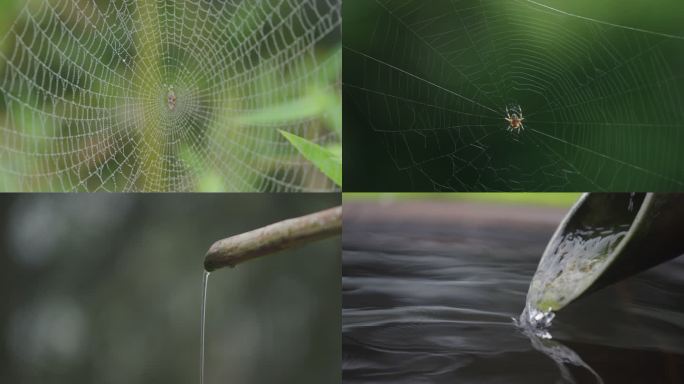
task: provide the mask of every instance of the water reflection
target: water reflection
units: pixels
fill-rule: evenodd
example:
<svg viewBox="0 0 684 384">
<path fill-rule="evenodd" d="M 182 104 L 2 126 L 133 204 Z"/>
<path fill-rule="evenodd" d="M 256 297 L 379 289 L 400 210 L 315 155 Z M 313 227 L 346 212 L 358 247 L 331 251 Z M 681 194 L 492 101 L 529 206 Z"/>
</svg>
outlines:
<svg viewBox="0 0 684 384">
<path fill-rule="evenodd" d="M 540 332 L 538 329 L 531 329 L 522 324 L 521 330 L 525 335 L 529 337 L 533 348 L 547 356 L 556 363 L 560 373 L 562 382 L 572 383 L 576 382 L 570 371 L 566 365 L 572 365 L 584 368 L 592 374 L 596 379 L 597 383 L 603 384 L 603 380 L 594 369 L 590 366 L 574 351 L 570 348 L 555 340 L 553 340 L 547 328 Z"/>
<path fill-rule="evenodd" d="M 511 319 L 520 315 L 530 281 L 546 244 L 565 211 L 545 208 L 472 205 L 454 202 L 426 202 L 414 201 L 380 204 L 356 201 L 345 205 L 343 245 L 343 378 L 345 383 L 598 383 L 650 382 L 680 383 L 684 369 L 684 311 L 684 260 L 677 259 L 572 303 L 557 314 L 551 330 L 554 339 L 548 340 L 522 331 Z"/>
</svg>

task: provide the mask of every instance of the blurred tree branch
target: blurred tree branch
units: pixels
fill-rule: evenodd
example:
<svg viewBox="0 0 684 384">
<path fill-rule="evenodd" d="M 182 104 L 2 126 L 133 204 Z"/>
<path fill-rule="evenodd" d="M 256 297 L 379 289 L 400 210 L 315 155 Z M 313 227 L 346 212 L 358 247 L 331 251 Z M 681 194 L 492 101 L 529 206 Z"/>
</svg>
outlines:
<svg viewBox="0 0 684 384">
<path fill-rule="evenodd" d="M 342 206 L 337 207 L 312 214 L 279 222 L 257 229 L 217 241 L 211 246 L 205 257 L 204 266 L 207 271 L 211 271 L 228 266 L 233 267 L 245 261 L 303 245 L 310 242 L 341 234 L 342 228 Z"/>
</svg>

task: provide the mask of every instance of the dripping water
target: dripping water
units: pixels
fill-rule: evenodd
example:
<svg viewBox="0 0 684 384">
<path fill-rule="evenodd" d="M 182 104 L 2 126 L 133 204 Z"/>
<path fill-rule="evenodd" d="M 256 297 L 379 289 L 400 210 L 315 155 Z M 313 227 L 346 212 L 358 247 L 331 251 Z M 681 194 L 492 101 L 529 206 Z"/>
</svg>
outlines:
<svg viewBox="0 0 684 384">
<path fill-rule="evenodd" d="M 205 324 L 206 312 L 207 290 L 209 276 L 211 272 L 204 271 L 203 280 L 202 300 L 201 311 L 201 332 L 200 336 L 201 340 L 200 361 L 200 384 L 204 383 L 205 354 Z"/>
</svg>

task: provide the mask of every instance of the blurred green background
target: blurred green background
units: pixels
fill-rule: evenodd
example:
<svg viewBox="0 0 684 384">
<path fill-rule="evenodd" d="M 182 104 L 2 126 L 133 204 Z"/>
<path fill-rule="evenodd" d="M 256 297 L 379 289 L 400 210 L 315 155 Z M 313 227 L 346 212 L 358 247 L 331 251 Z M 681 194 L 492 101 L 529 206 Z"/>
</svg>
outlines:
<svg viewBox="0 0 684 384">
<path fill-rule="evenodd" d="M 325 0 L 238 2 L 187 0 L 148 0 L 126 1 L 72 0 L 0 0 L 0 190 L 9 191 L 327 191 L 340 189 L 334 181 L 281 134 L 281 130 L 318 144 L 336 160 L 341 157 L 341 4 Z"/>
<path fill-rule="evenodd" d="M 549 206 L 558 207 L 571 207 L 580 197 L 581 193 L 506 193 L 501 192 L 497 193 L 344 193 L 344 201 L 365 200 L 379 200 L 388 202 L 398 200 L 449 200 L 462 201 L 485 202 L 504 204 L 529 205 Z"/>
<path fill-rule="evenodd" d="M 684 3 L 678 0 L 582 1 L 542 0 L 482 1 L 346 0 L 343 9 L 343 102 L 345 125 L 345 191 L 583 191 L 684 190 L 684 93 Z M 506 107 L 519 107 L 525 117 L 523 133 L 507 132 Z"/>
<path fill-rule="evenodd" d="M 283 220 L 341 204 L 339 194 L 135 195 L 100 194 L 96 195 L 3 195 L 0 199 L 0 359 L 0 383 L 199 383 L 200 313 L 204 254 L 213 241 Z M 330 239 L 212 273 L 209 280 L 206 331 L 206 383 L 332 383 L 340 381 L 340 239 Z"/>
</svg>

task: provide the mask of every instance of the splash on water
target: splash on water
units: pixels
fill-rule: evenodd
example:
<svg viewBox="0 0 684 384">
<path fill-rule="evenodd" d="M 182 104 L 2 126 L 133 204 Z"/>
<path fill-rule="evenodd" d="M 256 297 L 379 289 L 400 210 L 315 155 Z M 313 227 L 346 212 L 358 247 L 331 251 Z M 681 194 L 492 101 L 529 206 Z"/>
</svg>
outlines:
<svg viewBox="0 0 684 384">
<path fill-rule="evenodd" d="M 550 334 L 549 329 L 555 316 L 555 314 L 551 308 L 546 311 L 540 311 L 528 305 L 525 308 L 520 316 L 520 319 L 513 319 L 515 323 L 525 331 L 530 332 L 542 339 L 551 339 L 552 335 Z"/>
<path fill-rule="evenodd" d="M 200 361 L 200 384 L 204 383 L 205 352 L 205 325 L 206 311 L 207 291 L 208 281 L 210 273 L 204 270 L 203 281 L 202 297 L 201 314 L 201 332 L 200 336 L 201 340 Z"/>
</svg>

